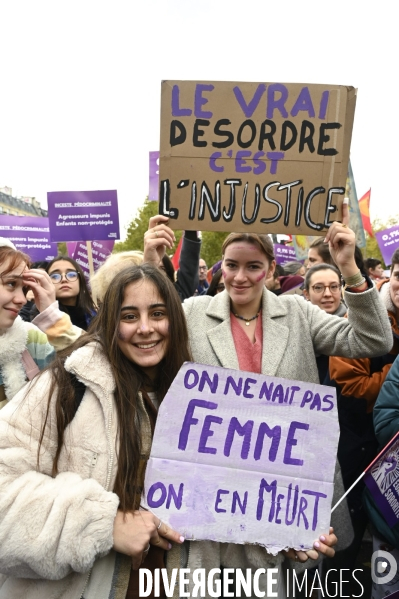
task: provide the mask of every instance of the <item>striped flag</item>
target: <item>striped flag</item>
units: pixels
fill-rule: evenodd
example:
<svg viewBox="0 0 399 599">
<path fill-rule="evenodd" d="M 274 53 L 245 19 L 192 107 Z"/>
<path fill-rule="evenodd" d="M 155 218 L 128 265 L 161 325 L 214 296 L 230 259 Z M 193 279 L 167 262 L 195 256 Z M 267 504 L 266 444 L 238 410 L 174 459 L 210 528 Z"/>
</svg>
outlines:
<svg viewBox="0 0 399 599">
<path fill-rule="evenodd" d="M 359 200 L 359 207 L 362 219 L 364 230 L 368 232 L 370 236 L 374 236 L 371 223 L 370 216 L 369 208 L 370 204 L 371 189 L 363 195 Z"/>
</svg>

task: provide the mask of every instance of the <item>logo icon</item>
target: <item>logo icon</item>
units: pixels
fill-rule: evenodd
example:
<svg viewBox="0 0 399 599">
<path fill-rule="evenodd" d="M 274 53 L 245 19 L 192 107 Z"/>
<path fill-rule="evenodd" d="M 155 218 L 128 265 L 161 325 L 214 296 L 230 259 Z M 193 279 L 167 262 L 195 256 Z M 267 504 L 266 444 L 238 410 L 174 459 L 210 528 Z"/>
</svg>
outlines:
<svg viewBox="0 0 399 599">
<path fill-rule="evenodd" d="M 397 565 L 396 560 L 391 554 L 387 552 L 382 550 L 378 550 L 372 554 L 371 563 L 371 575 L 372 579 L 375 584 L 387 584 L 392 581 L 395 577 L 397 572 Z"/>
</svg>

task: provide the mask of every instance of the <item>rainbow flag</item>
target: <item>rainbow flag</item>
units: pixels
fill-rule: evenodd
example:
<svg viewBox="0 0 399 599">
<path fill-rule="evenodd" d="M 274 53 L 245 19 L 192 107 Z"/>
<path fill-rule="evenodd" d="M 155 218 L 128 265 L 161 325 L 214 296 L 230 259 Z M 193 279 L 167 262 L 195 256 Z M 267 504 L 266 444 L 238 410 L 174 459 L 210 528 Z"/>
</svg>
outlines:
<svg viewBox="0 0 399 599">
<path fill-rule="evenodd" d="M 362 219 L 364 230 L 369 233 L 369 235 L 373 237 L 374 235 L 372 228 L 370 217 L 369 207 L 370 203 L 371 189 L 363 195 L 359 200 L 359 207 Z"/>
</svg>

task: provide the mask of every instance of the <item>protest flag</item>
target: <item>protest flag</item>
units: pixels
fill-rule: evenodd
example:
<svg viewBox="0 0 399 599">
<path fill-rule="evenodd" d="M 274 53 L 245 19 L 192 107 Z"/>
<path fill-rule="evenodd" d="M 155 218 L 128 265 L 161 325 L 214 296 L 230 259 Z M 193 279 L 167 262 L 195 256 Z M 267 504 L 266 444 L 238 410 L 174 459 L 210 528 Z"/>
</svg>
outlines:
<svg viewBox="0 0 399 599">
<path fill-rule="evenodd" d="M 366 484 L 375 502 L 389 526 L 393 527 L 399 520 L 399 431 L 387 444 L 339 500 L 331 510 L 332 513 L 336 508 L 363 477 Z"/>
<path fill-rule="evenodd" d="M 371 223 L 370 216 L 369 208 L 370 204 L 371 189 L 370 187 L 369 191 L 364 194 L 359 200 L 359 206 L 363 224 L 364 229 L 368 232 L 370 236 L 374 236 Z"/>
<path fill-rule="evenodd" d="M 183 235 L 180 239 L 180 240 L 173 256 L 171 259 L 175 271 L 179 269 L 179 263 L 182 245 L 183 239 Z"/>
</svg>

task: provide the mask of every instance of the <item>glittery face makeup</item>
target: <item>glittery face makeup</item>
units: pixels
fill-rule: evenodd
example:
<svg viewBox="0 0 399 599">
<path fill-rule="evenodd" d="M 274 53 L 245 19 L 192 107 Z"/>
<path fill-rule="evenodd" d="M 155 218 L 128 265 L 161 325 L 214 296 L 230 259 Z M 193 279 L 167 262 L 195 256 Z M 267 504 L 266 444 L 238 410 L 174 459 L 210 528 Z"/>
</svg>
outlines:
<svg viewBox="0 0 399 599">
<path fill-rule="evenodd" d="M 244 306 L 248 316 L 255 314 L 259 309 L 267 273 L 274 271 L 274 261 L 271 265 L 265 254 L 254 244 L 243 242 L 234 242 L 227 246 L 223 260 L 222 267 L 222 272 L 226 289 L 230 296 L 234 308 L 238 311 L 242 311 Z"/>
</svg>

